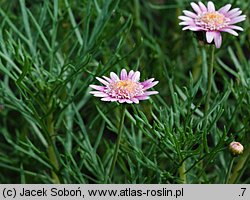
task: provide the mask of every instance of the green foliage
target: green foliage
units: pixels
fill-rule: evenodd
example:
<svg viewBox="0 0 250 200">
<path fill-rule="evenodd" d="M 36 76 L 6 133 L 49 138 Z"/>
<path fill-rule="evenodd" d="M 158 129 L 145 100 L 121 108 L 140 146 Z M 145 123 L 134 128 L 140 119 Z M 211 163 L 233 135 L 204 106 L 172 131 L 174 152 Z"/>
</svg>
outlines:
<svg viewBox="0 0 250 200">
<path fill-rule="evenodd" d="M 0 183 L 52 183 L 56 180 L 63 183 L 181 183 L 178 170 L 185 162 L 187 183 L 224 183 L 231 159 L 227 144 L 234 140 L 241 142 L 246 148 L 249 144 L 250 120 L 250 23 L 249 18 L 241 24 L 244 30 L 239 37 L 223 34 L 222 48 L 216 51 L 215 72 L 213 78 L 212 92 L 207 125 L 205 126 L 204 106 L 207 87 L 208 54 L 207 46 L 200 46 L 191 32 L 180 30 L 178 17 L 183 9 L 188 7 L 190 1 L 173 0 L 169 1 L 112 0 L 74 1 L 67 0 L 41 1 L 20 0 L 13 1 L 1 0 L 0 5 L 0 109 Z M 137 105 L 127 106 L 124 131 L 113 179 L 108 178 L 120 116 L 120 106 L 115 103 L 102 102 L 89 94 L 89 85 L 96 83 L 95 76 L 108 75 L 110 71 L 118 72 L 123 68 L 141 70 L 141 80 L 153 77 L 161 82 L 154 88 L 160 93 Z M 230 3 L 239 8 L 249 17 L 249 1 L 222 0 L 217 7 Z M 240 183 L 250 183 L 249 175 L 249 156 L 237 180 Z M 205 151 L 201 137 L 206 132 L 209 149 Z"/>
</svg>

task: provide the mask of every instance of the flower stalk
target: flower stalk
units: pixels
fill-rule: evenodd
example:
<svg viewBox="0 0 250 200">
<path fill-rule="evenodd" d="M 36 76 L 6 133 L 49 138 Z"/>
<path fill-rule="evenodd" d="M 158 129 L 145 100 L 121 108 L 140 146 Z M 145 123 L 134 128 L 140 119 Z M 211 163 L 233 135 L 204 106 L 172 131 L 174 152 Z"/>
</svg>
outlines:
<svg viewBox="0 0 250 200">
<path fill-rule="evenodd" d="M 53 181 L 53 183 L 58 184 L 60 184 L 60 181 L 58 176 L 56 172 L 59 170 L 59 165 L 56 153 L 54 141 L 55 141 L 55 134 L 54 127 L 53 116 L 51 113 L 48 117 L 47 123 L 50 139 L 48 147 L 48 153 L 49 159 L 53 167 L 51 170 L 51 174 Z"/>
<path fill-rule="evenodd" d="M 210 61 L 210 65 L 208 71 L 207 91 L 207 93 L 205 101 L 205 108 L 204 112 L 205 116 L 205 122 L 204 129 L 207 130 L 206 128 L 208 123 L 208 113 L 210 105 L 211 93 L 212 83 L 213 73 L 215 52 L 215 46 L 213 45 L 211 46 Z M 208 151 L 207 136 L 207 132 L 205 131 L 203 131 L 203 135 L 202 140 L 203 138 L 203 144 L 206 151 L 207 153 Z"/>
<path fill-rule="evenodd" d="M 211 55 L 210 65 L 208 71 L 208 76 L 207 89 L 207 93 L 205 105 L 205 116 L 207 116 L 208 115 L 209 105 L 210 100 L 211 96 L 211 92 L 212 82 L 213 74 L 214 62 L 215 46 L 213 45 L 211 46 L 211 50 L 210 57 Z"/>
<path fill-rule="evenodd" d="M 178 170 L 181 182 L 183 184 L 187 183 L 186 172 L 186 170 L 185 161 L 183 161 L 181 166 L 179 168 L 179 170 Z"/>
<path fill-rule="evenodd" d="M 225 184 L 229 182 L 229 178 L 231 173 L 235 158 L 236 157 L 232 157 L 229 164 L 228 170 L 226 176 L 224 184 L 225 182 Z"/>
<path fill-rule="evenodd" d="M 240 157 L 237 164 L 236 165 L 233 171 L 233 172 L 230 177 L 228 182 L 229 184 L 233 184 L 237 182 L 239 179 L 242 173 L 242 171 L 246 165 L 250 158 L 250 145 L 248 145 L 248 147 Z"/>
<path fill-rule="evenodd" d="M 120 144 L 123 130 L 125 115 L 126 107 L 127 106 L 123 105 L 121 107 L 121 117 L 118 130 L 117 138 L 114 152 L 112 161 L 111 166 L 109 173 L 109 178 L 112 179 L 113 174 L 117 159 L 118 155 L 119 149 Z"/>
</svg>

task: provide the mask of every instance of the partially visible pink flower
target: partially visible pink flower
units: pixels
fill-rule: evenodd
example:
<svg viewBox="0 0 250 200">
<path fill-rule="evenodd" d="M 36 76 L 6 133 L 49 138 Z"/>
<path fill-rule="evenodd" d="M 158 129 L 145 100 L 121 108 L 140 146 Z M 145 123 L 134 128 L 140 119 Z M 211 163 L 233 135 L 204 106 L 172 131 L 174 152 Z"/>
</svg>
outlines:
<svg viewBox="0 0 250 200">
<path fill-rule="evenodd" d="M 238 37 L 238 33 L 234 30 L 243 31 L 241 27 L 233 25 L 246 19 L 246 15 L 241 15 L 242 11 L 238 8 L 233 8 L 235 9 L 230 10 L 232 4 L 228 4 L 224 6 L 217 11 L 216 10 L 213 2 L 209 1 L 206 7 L 202 2 L 195 3 L 193 2 L 190 4 L 195 12 L 192 12 L 185 10 L 183 12 L 185 16 L 179 16 L 179 19 L 183 21 L 178 25 L 184 25 L 183 30 L 200 31 L 206 31 L 206 39 L 208 43 L 212 43 L 213 39 L 217 49 L 221 47 L 222 39 L 221 32 L 227 32 Z"/>
<path fill-rule="evenodd" d="M 102 102 L 103 101 L 109 101 L 113 102 L 116 101 L 120 103 L 139 103 L 139 100 L 144 100 L 149 99 L 149 96 L 154 94 L 158 94 L 158 92 L 156 91 L 147 91 L 147 89 L 151 88 L 156 85 L 159 81 L 154 81 L 154 78 L 149 79 L 143 82 L 139 82 L 140 76 L 140 72 L 138 71 L 134 72 L 133 70 L 129 71 L 129 73 L 124 69 L 121 70 L 120 77 L 119 77 L 113 72 L 110 73 L 110 78 L 103 76 L 103 78 L 96 77 L 97 80 L 103 84 L 103 86 L 94 85 L 90 85 L 90 87 L 98 91 L 91 91 L 90 93 L 97 97 L 101 97 Z"/>
</svg>

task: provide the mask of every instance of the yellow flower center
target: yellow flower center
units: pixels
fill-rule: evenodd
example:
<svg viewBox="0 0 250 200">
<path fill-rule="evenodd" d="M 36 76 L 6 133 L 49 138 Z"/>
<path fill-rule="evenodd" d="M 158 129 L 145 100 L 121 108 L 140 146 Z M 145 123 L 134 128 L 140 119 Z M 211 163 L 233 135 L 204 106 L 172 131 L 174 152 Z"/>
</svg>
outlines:
<svg viewBox="0 0 250 200">
<path fill-rule="evenodd" d="M 121 89 L 125 89 L 130 92 L 133 92 L 137 86 L 137 83 L 133 82 L 129 80 L 121 80 L 115 83 L 116 87 Z"/>
<path fill-rule="evenodd" d="M 229 24 L 227 23 L 231 20 L 228 18 L 227 18 L 222 14 L 216 11 L 211 12 L 201 13 L 195 21 L 196 24 L 201 26 L 209 30 L 217 30 L 223 28 Z"/>
<path fill-rule="evenodd" d="M 209 12 L 205 14 L 201 19 L 204 23 L 211 24 L 217 25 L 215 26 L 222 25 L 224 23 L 225 19 L 224 15 L 221 14 L 217 12 Z"/>
<path fill-rule="evenodd" d="M 113 97 L 120 99 L 124 98 L 126 99 L 130 99 L 140 94 L 143 94 L 143 87 L 140 83 L 131 81 L 132 80 L 119 80 L 119 81 L 112 83 L 109 84 L 111 85 L 108 85 L 106 90 L 104 91 Z"/>
</svg>

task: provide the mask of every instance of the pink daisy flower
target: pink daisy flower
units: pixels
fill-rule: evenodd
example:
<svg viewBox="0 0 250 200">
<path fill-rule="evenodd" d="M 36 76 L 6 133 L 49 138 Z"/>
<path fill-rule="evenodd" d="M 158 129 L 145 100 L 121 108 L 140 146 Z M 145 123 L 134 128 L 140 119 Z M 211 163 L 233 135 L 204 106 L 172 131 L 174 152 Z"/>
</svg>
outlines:
<svg viewBox="0 0 250 200">
<path fill-rule="evenodd" d="M 149 96 L 154 94 L 158 94 L 158 92 L 156 91 L 147 91 L 147 89 L 151 88 L 156 85 L 159 81 L 154 81 L 154 78 L 149 79 L 143 82 L 139 82 L 140 76 L 140 72 L 138 71 L 134 72 L 133 70 L 129 71 L 129 73 L 124 69 L 123 68 L 120 74 L 120 78 L 113 72 L 110 73 L 110 78 L 103 76 L 103 78 L 96 77 L 97 80 L 103 84 L 103 86 L 94 85 L 90 85 L 90 87 L 98 91 L 91 91 L 90 93 L 97 97 L 101 97 L 102 102 L 103 101 L 109 101 L 113 102 L 116 101 L 120 103 L 139 103 L 139 100 L 144 100 L 149 99 Z"/>
<path fill-rule="evenodd" d="M 241 15 L 242 11 L 238 8 L 233 8 L 235 9 L 230 10 L 232 4 L 228 4 L 224 6 L 217 11 L 215 9 L 214 2 L 208 1 L 207 7 L 201 2 L 196 3 L 192 2 L 191 5 L 195 12 L 192 12 L 185 10 L 183 12 L 186 16 L 179 16 L 179 19 L 183 21 L 178 25 L 184 25 L 183 30 L 200 31 L 206 31 L 206 39 L 209 44 L 214 40 L 216 48 L 220 48 L 222 41 L 222 37 L 220 32 L 227 32 L 238 37 L 238 33 L 234 30 L 243 31 L 241 27 L 233 25 L 246 19 L 246 15 Z"/>
</svg>

